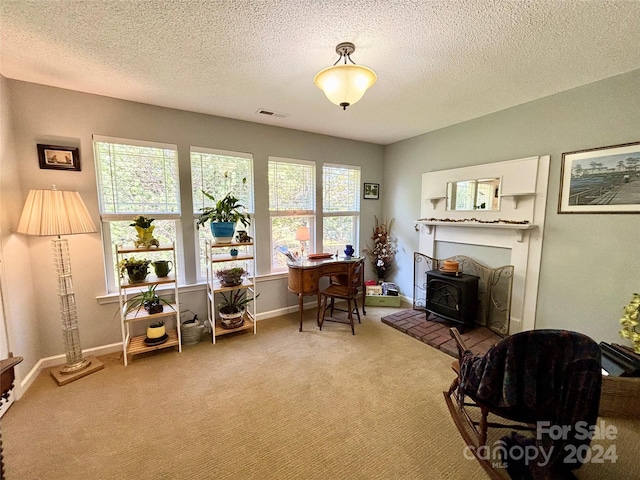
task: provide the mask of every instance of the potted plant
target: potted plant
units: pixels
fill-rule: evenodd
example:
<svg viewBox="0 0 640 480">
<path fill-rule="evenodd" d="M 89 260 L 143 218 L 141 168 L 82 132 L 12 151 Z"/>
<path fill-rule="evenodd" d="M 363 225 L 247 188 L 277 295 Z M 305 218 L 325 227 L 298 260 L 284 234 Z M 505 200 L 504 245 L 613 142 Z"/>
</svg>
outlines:
<svg viewBox="0 0 640 480">
<path fill-rule="evenodd" d="M 130 283 L 140 283 L 145 280 L 149 272 L 149 266 L 152 260 L 141 258 L 143 259 L 137 259 L 134 257 L 129 257 L 121 260 L 119 264 L 120 275 L 123 276 L 126 271 Z"/>
<path fill-rule="evenodd" d="M 149 285 L 148 290 L 142 290 L 137 294 L 127 299 L 125 310 L 125 316 L 137 308 L 136 317 L 142 307 L 150 314 L 159 313 L 163 311 L 163 303 L 173 309 L 173 306 L 167 301 L 159 297 L 155 292 L 157 285 Z"/>
<path fill-rule="evenodd" d="M 638 326 L 640 322 L 640 294 L 634 293 L 631 301 L 628 305 L 624 307 L 624 316 L 619 321 L 622 329 L 618 332 L 622 338 L 630 339 L 633 344 L 633 349 L 635 353 L 640 353 L 640 330 Z"/>
<path fill-rule="evenodd" d="M 137 234 L 137 238 L 134 242 L 135 246 L 139 248 L 148 248 L 152 246 L 159 246 L 159 241 L 153 237 L 153 233 L 155 226 L 151 224 L 155 219 L 140 215 L 138 215 L 133 219 L 133 223 L 129 225 L 135 227 Z"/>
<path fill-rule="evenodd" d="M 212 235 L 217 243 L 227 243 L 232 241 L 237 221 L 247 228 L 250 222 L 250 215 L 243 211 L 245 207 L 239 203 L 239 199 L 228 192 L 224 198 L 217 200 L 214 197 L 203 190 L 202 192 L 206 197 L 214 202 L 214 207 L 204 207 L 200 209 L 202 213 L 198 217 L 197 225 L 200 226 L 209 221 Z"/>
<path fill-rule="evenodd" d="M 240 267 L 232 267 L 234 268 L 223 269 L 216 271 L 215 275 L 219 280 L 222 286 L 228 287 L 232 286 L 236 286 L 241 284 L 244 276 L 248 273 L 244 268 Z"/>
<path fill-rule="evenodd" d="M 144 342 L 154 344 L 163 343 L 167 338 L 164 320 L 159 320 L 147 326 L 147 337 Z"/>
<path fill-rule="evenodd" d="M 222 327 L 228 329 L 241 327 L 244 323 L 244 316 L 246 305 L 259 296 L 259 294 L 251 298 L 247 297 L 247 290 L 238 290 L 229 291 L 227 296 L 224 292 L 220 292 L 222 299 L 219 303 L 219 312 Z"/>
</svg>

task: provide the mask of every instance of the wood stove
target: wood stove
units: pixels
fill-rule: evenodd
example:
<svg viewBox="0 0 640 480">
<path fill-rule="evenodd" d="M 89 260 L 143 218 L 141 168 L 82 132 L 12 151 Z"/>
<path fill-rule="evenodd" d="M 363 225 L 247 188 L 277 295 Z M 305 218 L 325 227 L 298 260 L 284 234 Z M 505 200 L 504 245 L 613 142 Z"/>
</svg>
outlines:
<svg viewBox="0 0 640 480">
<path fill-rule="evenodd" d="M 432 270 L 427 272 L 426 310 L 437 316 L 460 324 L 461 329 L 472 326 L 476 320 L 478 300 L 478 276 L 461 273 L 444 273 L 438 270 Z"/>
</svg>

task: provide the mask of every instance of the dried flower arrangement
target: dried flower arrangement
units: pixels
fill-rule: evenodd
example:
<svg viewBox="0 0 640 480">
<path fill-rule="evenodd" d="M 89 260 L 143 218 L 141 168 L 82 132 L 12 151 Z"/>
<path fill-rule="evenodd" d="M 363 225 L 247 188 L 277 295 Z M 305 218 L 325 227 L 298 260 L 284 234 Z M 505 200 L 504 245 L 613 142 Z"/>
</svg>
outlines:
<svg viewBox="0 0 640 480">
<path fill-rule="evenodd" d="M 395 265 L 395 260 L 396 246 L 395 241 L 391 236 L 391 229 L 395 219 L 392 219 L 388 224 L 384 223 L 379 223 L 378 218 L 374 216 L 375 222 L 372 238 L 373 242 L 373 246 L 367 245 L 362 251 L 366 253 L 370 260 L 379 280 L 383 280 L 390 271 Z"/>
</svg>

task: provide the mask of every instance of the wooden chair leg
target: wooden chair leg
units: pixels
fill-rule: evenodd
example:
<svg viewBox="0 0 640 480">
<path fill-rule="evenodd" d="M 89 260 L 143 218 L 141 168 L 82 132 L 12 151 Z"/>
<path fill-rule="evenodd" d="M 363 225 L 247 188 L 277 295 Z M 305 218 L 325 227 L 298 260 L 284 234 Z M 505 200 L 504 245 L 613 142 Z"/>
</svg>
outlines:
<svg viewBox="0 0 640 480">
<path fill-rule="evenodd" d="M 479 424 L 479 445 L 481 446 L 486 445 L 487 437 L 487 430 L 488 426 L 487 424 L 488 410 L 484 408 L 481 408 L 481 416 Z"/>
<path fill-rule="evenodd" d="M 348 316 L 350 322 L 352 333 L 352 335 L 356 335 L 355 334 L 353 319 L 353 315 L 351 305 L 351 299 L 347 298 L 347 302 Z"/>
<path fill-rule="evenodd" d="M 319 321 L 318 325 L 320 330 L 322 330 L 322 326 L 324 322 L 325 317 L 327 297 L 324 295 L 321 296 L 322 301 L 321 299 L 322 306 L 321 304 L 322 311 L 322 315 Z"/>
<path fill-rule="evenodd" d="M 353 299 L 354 303 L 354 310 L 358 319 L 358 323 L 361 323 L 361 320 L 358 308 L 357 299 L 355 298 Z"/>
</svg>

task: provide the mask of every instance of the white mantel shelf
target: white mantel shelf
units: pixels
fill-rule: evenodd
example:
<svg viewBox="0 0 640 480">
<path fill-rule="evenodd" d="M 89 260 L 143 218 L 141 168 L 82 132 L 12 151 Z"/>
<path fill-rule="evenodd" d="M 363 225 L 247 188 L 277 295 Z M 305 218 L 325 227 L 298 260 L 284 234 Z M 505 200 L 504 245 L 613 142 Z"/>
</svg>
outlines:
<svg viewBox="0 0 640 480">
<path fill-rule="evenodd" d="M 479 228 L 502 229 L 514 230 L 518 236 L 517 242 L 519 243 L 523 242 L 523 235 L 524 231 L 531 230 L 537 228 L 537 225 L 528 224 L 494 223 L 476 222 L 454 221 L 450 222 L 446 221 L 424 220 L 416 220 L 417 225 L 418 224 L 426 225 L 428 229 L 428 234 L 432 235 L 433 227 L 437 226 L 456 227 Z"/>
</svg>

